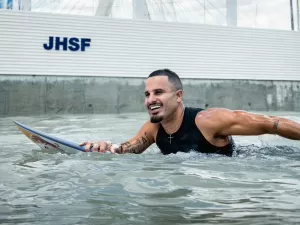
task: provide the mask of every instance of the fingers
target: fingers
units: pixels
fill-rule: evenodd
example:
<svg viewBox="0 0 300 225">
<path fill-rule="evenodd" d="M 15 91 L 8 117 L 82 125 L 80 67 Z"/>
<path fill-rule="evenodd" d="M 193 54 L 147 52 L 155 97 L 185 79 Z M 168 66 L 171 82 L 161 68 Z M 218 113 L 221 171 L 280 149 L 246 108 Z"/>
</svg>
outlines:
<svg viewBox="0 0 300 225">
<path fill-rule="evenodd" d="M 107 144 L 105 142 L 101 142 L 100 145 L 99 151 L 102 153 L 105 153 L 107 149 Z"/>
<path fill-rule="evenodd" d="M 107 141 L 108 142 L 103 141 L 99 142 L 95 141 L 87 141 L 80 143 L 80 146 L 85 146 L 84 150 L 87 152 L 93 151 L 91 152 L 97 152 L 104 153 L 108 151 L 110 152 L 111 145 L 112 145 L 111 143 Z"/>
<path fill-rule="evenodd" d="M 96 143 L 91 146 L 92 148 L 92 152 L 98 152 L 99 150 L 99 145 L 100 144 Z"/>
<path fill-rule="evenodd" d="M 90 152 L 90 150 L 93 145 L 93 143 L 91 142 L 87 142 L 89 143 L 86 143 L 85 147 L 85 151 L 88 152 Z"/>
<path fill-rule="evenodd" d="M 81 143 L 78 145 L 83 146 L 85 145 L 89 142 L 86 141 Z"/>
</svg>

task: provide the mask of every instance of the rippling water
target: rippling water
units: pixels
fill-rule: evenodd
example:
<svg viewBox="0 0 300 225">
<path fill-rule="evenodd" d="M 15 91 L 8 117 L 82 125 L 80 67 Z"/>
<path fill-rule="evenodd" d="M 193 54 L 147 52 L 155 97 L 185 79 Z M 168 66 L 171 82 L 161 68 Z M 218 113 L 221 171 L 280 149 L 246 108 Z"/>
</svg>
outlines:
<svg viewBox="0 0 300 225">
<path fill-rule="evenodd" d="M 183 153 L 165 156 L 161 155 L 155 145 L 141 155 L 116 155 L 93 153 L 82 153 L 68 155 L 52 151 L 42 151 L 18 131 L 12 120 L 16 120 L 29 126 L 51 134 L 77 142 L 88 140 L 110 140 L 119 144 L 134 135 L 147 118 L 146 114 L 127 114 L 122 116 L 112 115 L 80 115 L 37 117 L 0 118 L 0 137 L 1 141 L 0 162 L 0 224 L 146 224 L 265 224 L 300 224 L 300 141 L 293 141 L 275 136 L 265 135 L 258 137 L 234 137 L 238 145 L 238 154 L 231 158 L 193 153 Z M 300 114 L 280 113 L 285 117 L 300 121 Z"/>
</svg>

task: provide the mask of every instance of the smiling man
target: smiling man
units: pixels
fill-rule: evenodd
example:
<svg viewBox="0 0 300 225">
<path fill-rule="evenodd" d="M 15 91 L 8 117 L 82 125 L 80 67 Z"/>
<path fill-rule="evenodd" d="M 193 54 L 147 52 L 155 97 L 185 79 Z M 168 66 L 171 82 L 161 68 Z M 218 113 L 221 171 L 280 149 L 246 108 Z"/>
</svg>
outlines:
<svg viewBox="0 0 300 225">
<path fill-rule="evenodd" d="M 86 151 L 106 152 L 107 151 L 120 154 L 127 153 L 143 153 L 151 144 L 155 143 L 163 154 L 167 154 L 181 152 L 188 152 L 192 150 L 203 153 L 211 153 L 232 156 L 234 149 L 234 143 L 231 135 L 249 135 L 276 134 L 291 139 L 300 140 L 300 124 L 290 120 L 278 117 L 250 113 L 238 110 L 234 111 L 222 108 L 213 108 L 205 110 L 198 108 L 185 107 L 183 101 L 183 89 L 181 81 L 178 75 L 174 72 L 168 69 L 153 71 L 147 79 L 145 83 L 145 106 L 151 119 L 145 123 L 135 137 L 126 142 L 119 145 L 101 141 L 91 142 L 84 142 L 80 144 L 85 147 Z"/>
</svg>

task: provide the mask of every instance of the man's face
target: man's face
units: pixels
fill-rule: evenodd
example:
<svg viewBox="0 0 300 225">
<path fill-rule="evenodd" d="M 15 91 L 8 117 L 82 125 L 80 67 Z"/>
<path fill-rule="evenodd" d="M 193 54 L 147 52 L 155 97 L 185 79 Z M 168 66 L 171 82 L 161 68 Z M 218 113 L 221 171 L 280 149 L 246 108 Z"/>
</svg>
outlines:
<svg viewBox="0 0 300 225">
<path fill-rule="evenodd" d="M 151 122 L 156 123 L 160 122 L 167 118 L 175 112 L 182 98 L 182 90 L 176 91 L 176 90 L 173 84 L 169 82 L 167 76 L 155 76 L 147 79 L 145 85 L 145 106 L 150 116 Z"/>
</svg>

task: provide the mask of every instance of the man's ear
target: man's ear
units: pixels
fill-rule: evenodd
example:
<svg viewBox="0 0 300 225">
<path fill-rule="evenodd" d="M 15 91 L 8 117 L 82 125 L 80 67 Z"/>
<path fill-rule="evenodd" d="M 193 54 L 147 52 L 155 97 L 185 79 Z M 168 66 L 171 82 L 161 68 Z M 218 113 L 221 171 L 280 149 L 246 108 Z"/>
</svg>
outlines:
<svg viewBox="0 0 300 225">
<path fill-rule="evenodd" d="M 178 103 L 182 102 L 183 96 L 183 90 L 178 90 L 177 92 L 176 90 L 177 101 Z"/>
</svg>

